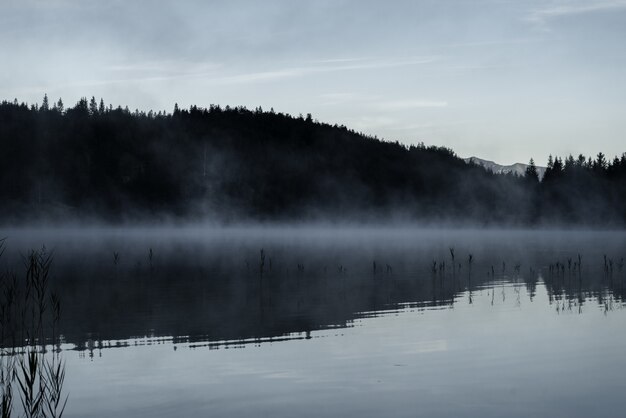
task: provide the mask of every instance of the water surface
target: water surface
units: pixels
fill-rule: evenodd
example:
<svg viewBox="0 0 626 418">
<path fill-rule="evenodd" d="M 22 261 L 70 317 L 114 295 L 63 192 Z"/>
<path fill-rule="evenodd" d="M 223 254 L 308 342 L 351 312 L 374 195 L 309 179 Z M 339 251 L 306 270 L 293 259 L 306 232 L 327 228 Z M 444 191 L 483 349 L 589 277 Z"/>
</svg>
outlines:
<svg viewBox="0 0 626 418">
<path fill-rule="evenodd" d="M 168 228 L 78 229 L 3 230 L 8 239 L 2 264 L 20 274 L 20 256 L 43 245 L 54 257 L 51 285 L 60 292 L 64 310 L 60 326 L 64 340 L 62 356 L 67 362 L 68 417 L 263 416 L 447 417 L 452 416 L 619 416 L 625 410 L 626 368 L 626 315 L 624 311 L 626 238 L 624 232 L 453 230 L 405 228 Z"/>
</svg>

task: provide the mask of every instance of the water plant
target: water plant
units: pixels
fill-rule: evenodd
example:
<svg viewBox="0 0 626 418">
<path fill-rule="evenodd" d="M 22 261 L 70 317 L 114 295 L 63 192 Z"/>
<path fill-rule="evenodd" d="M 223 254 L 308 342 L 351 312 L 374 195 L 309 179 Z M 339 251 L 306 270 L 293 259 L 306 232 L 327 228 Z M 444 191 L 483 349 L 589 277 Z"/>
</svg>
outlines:
<svg viewBox="0 0 626 418">
<path fill-rule="evenodd" d="M 63 396 L 63 386 L 65 378 L 65 363 L 59 357 L 59 353 L 58 352 L 52 355 L 52 360 L 44 362 L 44 368 L 45 380 L 47 384 L 46 398 L 44 404 L 46 416 L 52 418 L 62 418 L 67 402 L 69 398 L 69 394 Z"/>
<path fill-rule="evenodd" d="M 153 266 L 153 261 L 154 253 L 152 248 L 150 246 L 148 253 L 148 259 L 150 267 L 151 271 Z"/>
<path fill-rule="evenodd" d="M 453 275 L 455 275 L 455 252 L 453 247 L 450 247 L 449 250 L 450 252 L 453 269 Z"/>
<path fill-rule="evenodd" d="M 265 261 L 265 253 L 263 248 L 262 247 L 260 251 L 260 255 L 259 272 L 262 277 L 264 271 Z"/>
<path fill-rule="evenodd" d="M 65 377 L 65 364 L 62 360 L 60 350 L 47 351 L 47 340 L 51 341 L 53 348 L 57 340 L 57 330 L 61 313 L 61 301 L 57 294 L 49 291 L 50 269 L 53 257 L 44 247 L 39 251 L 31 251 L 23 260 L 26 272 L 24 281 L 18 281 L 14 274 L 7 280 L 7 274 L 0 275 L 0 282 L 4 290 L 0 302 L 0 317 L 2 328 L 0 344 L 0 403 L 0 413 L 2 418 L 9 418 L 14 414 L 14 394 L 19 395 L 20 415 L 29 418 L 62 418 L 69 395 L 64 395 L 63 388 Z M 4 249 L 4 239 L 0 243 L 0 256 Z M 51 329 L 51 339 L 48 334 Z"/>
</svg>

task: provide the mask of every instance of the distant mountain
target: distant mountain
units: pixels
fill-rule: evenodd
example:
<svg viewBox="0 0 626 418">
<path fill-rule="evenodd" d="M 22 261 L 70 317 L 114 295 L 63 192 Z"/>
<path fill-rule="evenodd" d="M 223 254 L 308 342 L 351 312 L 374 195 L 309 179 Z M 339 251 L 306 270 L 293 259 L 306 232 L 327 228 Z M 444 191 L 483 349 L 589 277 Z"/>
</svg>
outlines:
<svg viewBox="0 0 626 418">
<path fill-rule="evenodd" d="M 514 173 L 523 176 L 528 165 L 529 164 L 517 163 L 510 165 L 501 165 L 496 163 L 492 161 L 482 159 L 475 157 L 468 158 L 464 158 L 465 163 L 472 163 L 483 166 L 485 169 L 490 170 L 494 173 L 499 174 Z M 546 167 L 536 166 L 540 181 L 542 179 L 546 171 Z"/>
</svg>

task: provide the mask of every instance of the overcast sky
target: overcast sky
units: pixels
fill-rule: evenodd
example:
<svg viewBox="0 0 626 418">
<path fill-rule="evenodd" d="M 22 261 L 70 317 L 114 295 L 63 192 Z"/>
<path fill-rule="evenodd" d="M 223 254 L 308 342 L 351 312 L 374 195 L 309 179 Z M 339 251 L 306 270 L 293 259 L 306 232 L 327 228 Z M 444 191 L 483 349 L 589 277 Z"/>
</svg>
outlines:
<svg viewBox="0 0 626 418">
<path fill-rule="evenodd" d="M 525 162 L 532 157 L 544 165 L 548 154 L 595 154 L 600 150 L 612 157 L 626 150 L 626 0 L 548 1 L 518 0 L 408 0 L 404 1 L 326 0 L 133 1 L 129 0 L 0 0 L 0 99 L 40 102 L 44 93 L 71 106 L 82 96 L 104 97 L 105 102 L 139 109 L 172 110 L 175 102 L 182 106 L 218 104 L 270 108 L 295 115 L 309 112 L 320 121 L 343 124 L 351 128 L 394 141 L 443 145 L 453 148 L 461 157 L 477 156 L 502 163 Z"/>
</svg>

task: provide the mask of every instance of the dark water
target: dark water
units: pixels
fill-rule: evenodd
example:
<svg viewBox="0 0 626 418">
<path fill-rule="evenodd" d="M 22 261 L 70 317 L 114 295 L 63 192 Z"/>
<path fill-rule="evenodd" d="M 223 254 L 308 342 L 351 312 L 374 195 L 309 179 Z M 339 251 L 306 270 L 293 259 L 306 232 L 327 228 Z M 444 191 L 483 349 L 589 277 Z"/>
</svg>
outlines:
<svg viewBox="0 0 626 418">
<path fill-rule="evenodd" d="M 247 416 L 429 416 L 621 416 L 626 408 L 626 318 L 624 299 L 626 288 L 626 235 L 622 232 L 453 230 L 402 228 L 324 228 L 234 228 L 6 230 L 1 233 L 8 237 L 2 265 L 21 274 L 20 256 L 44 245 L 54 256 L 51 284 L 60 294 L 63 306 L 60 328 L 64 339 L 62 356 L 67 361 L 65 389 L 70 393 L 66 417 Z"/>
</svg>

